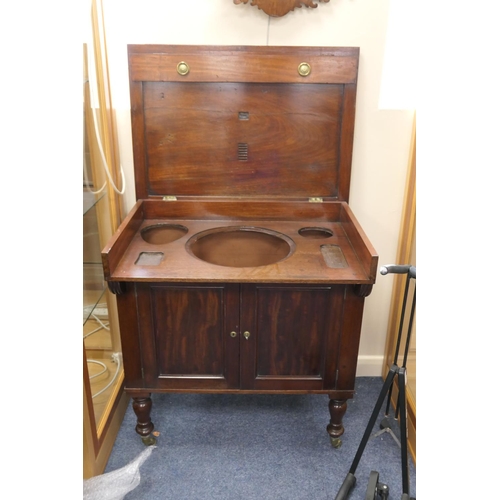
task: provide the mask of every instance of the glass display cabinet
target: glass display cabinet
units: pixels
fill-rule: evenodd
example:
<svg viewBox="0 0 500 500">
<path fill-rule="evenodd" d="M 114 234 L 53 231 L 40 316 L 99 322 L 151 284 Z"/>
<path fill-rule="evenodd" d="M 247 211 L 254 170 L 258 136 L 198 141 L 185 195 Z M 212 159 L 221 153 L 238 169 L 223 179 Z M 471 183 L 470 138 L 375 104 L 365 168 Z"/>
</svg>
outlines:
<svg viewBox="0 0 500 500">
<path fill-rule="evenodd" d="M 129 400 L 123 389 L 124 381 L 121 347 L 115 297 L 108 290 L 104 278 L 100 251 L 117 226 L 112 214 L 110 195 L 106 188 L 106 175 L 102 166 L 104 159 L 96 137 L 102 132 L 102 118 L 91 105 L 88 75 L 87 54 L 84 46 L 84 107 L 83 111 L 84 125 L 83 157 L 83 383 L 84 413 L 83 418 L 84 479 L 103 473 Z"/>
</svg>

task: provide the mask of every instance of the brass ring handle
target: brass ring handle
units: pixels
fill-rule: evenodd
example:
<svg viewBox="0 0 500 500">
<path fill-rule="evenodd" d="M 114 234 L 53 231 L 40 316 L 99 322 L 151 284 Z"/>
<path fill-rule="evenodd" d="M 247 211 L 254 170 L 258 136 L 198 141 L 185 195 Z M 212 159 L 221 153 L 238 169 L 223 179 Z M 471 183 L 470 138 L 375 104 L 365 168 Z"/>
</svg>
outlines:
<svg viewBox="0 0 500 500">
<path fill-rule="evenodd" d="M 245 339 L 248 340 L 250 336 L 250 332 L 249 331 L 245 331 L 243 334 Z"/>
<path fill-rule="evenodd" d="M 237 336 L 237 332 L 235 331 L 231 331 L 230 334 L 231 337 L 235 338 Z"/>
<path fill-rule="evenodd" d="M 186 62 L 182 61 L 178 63 L 177 67 L 177 71 L 179 75 L 184 76 L 188 74 L 190 70 L 190 68 L 188 64 Z"/>
</svg>

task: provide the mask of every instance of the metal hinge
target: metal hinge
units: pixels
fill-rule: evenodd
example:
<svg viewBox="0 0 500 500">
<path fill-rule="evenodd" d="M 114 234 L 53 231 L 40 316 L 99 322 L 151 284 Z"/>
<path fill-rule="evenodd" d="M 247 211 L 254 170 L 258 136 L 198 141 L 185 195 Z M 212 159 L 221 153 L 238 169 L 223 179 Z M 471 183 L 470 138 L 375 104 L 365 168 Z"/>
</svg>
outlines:
<svg viewBox="0 0 500 500">
<path fill-rule="evenodd" d="M 323 203 L 323 198 L 321 197 L 310 197 L 308 201 L 311 203 Z"/>
<path fill-rule="evenodd" d="M 168 195 L 163 197 L 163 201 L 177 201 L 177 197 L 173 195 Z"/>
</svg>

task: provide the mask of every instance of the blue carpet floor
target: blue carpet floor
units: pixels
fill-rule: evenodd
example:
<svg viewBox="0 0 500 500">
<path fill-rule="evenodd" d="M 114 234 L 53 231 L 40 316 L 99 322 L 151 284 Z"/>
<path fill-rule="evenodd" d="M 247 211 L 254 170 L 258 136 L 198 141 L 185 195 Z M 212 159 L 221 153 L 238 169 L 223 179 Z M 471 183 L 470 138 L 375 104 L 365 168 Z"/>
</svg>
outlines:
<svg viewBox="0 0 500 500">
<path fill-rule="evenodd" d="M 378 377 L 361 377 L 356 379 L 356 395 L 349 403 L 343 422 L 346 430 L 340 448 L 332 448 L 326 429 L 329 420 L 328 397 L 324 395 L 243 395 L 153 394 L 152 418 L 156 431 L 160 432 L 155 449 L 140 469 L 140 484 L 125 496 L 126 500 L 285 500 L 334 499 L 350 467 L 384 381 Z M 364 500 L 370 471 L 375 469 L 380 475 L 379 480 L 390 487 L 390 499 L 400 499 L 402 490 L 400 449 L 390 434 L 386 433 L 369 441 L 356 471 L 357 483 L 350 496 L 350 500 Z M 105 472 L 111 472 L 128 464 L 144 450 L 144 445 L 135 431 L 136 418 L 130 404 L 120 429 Z M 416 498 L 415 467 L 410 457 L 410 494 Z M 373 431 L 377 432 L 385 407 L 385 403 Z"/>
</svg>

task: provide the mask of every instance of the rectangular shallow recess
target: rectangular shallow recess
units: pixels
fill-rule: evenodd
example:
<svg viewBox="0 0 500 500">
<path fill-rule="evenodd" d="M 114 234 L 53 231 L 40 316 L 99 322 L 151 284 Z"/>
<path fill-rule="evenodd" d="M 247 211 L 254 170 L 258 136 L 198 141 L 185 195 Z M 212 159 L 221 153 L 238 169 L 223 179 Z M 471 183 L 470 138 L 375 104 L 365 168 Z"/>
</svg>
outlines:
<svg viewBox="0 0 500 500">
<path fill-rule="evenodd" d="M 337 269 L 346 268 L 348 265 L 341 249 L 338 245 L 325 244 L 327 245 L 321 245 L 320 249 L 323 256 L 325 260 L 326 265 L 330 268 Z"/>
<path fill-rule="evenodd" d="M 164 256 L 164 252 L 141 252 L 135 264 L 141 266 L 156 266 L 160 264 Z"/>
</svg>

